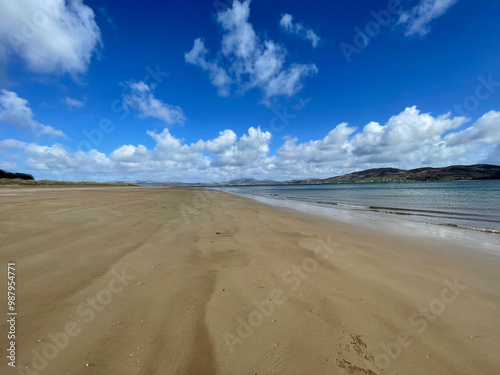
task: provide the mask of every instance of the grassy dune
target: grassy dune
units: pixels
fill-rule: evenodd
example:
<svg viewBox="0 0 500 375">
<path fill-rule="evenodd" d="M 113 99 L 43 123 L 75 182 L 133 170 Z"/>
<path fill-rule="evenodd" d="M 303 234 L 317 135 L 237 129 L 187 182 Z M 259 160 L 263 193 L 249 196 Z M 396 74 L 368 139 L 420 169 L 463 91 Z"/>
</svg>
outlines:
<svg viewBox="0 0 500 375">
<path fill-rule="evenodd" d="M 45 186 L 50 186 L 52 187 L 63 186 L 80 187 L 78 186 L 89 187 L 107 187 L 114 186 L 118 187 L 129 186 L 140 186 L 135 184 L 128 184 L 105 182 L 106 183 L 93 182 L 89 182 L 85 181 L 79 182 L 59 181 L 55 180 L 34 180 L 12 179 L 7 179 L 3 178 L 5 179 L 0 179 L 0 186 L 38 186 L 36 187 Z"/>
</svg>

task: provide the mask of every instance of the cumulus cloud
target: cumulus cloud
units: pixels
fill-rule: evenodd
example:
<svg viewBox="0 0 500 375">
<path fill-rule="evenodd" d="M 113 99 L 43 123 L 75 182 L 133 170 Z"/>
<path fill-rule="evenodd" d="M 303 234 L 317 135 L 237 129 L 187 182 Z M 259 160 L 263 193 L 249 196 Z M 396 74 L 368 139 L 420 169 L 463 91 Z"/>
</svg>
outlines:
<svg viewBox="0 0 500 375">
<path fill-rule="evenodd" d="M 233 145 L 236 141 L 237 137 L 235 133 L 231 129 L 226 129 L 226 130 L 219 132 L 219 137 L 212 140 L 206 141 L 206 150 L 214 154 L 219 155 L 228 152 Z"/>
<path fill-rule="evenodd" d="M 117 162 L 134 163 L 141 162 L 147 159 L 149 153 L 146 147 L 142 145 L 135 146 L 131 145 L 124 145 L 113 151 L 110 155 L 110 159 Z"/>
<path fill-rule="evenodd" d="M 202 153 L 204 146 L 202 141 L 190 145 L 184 144 L 182 139 L 179 139 L 172 135 L 168 129 L 163 129 L 163 131 L 159 133 L 152 131 L 147 131 L 147 134 L 157 143 L 151 154 L 153 161 L 160 160 L 177 163 L 182 162 L 199 162 L 207 159 L 203 157 Z"/>
<path fill-rule="evenodd" d="M 373 121 L 359 128 L 341 123 L 331 129 L 320 139 L 301 142 L 296 138 L 286 137 L 274 155 L 270 151 L 271 133 L 251 126 L 246 133 L 238 137 L 234 131 L 229 129 L 220 132 L 215 138 L 188 143 L 176 137 L 166 128 L 160 132 L 146 131 L 155 143 L 151 149 L 143 145 L 123 145 L 107 155 L 96 150 L 72 152 L 60 144 L 46 146 L 9 139 L 0 142 L 0 149 L 5 159 L 3 163 L 15 163 L 21 157 L 29 171 L 38 176 L 42 173 L 58 173 L 65 178 L 132 179 L 202 181 L 222 181 L 241 177 L 268 178 L 280 180 L 313 177 L 324 178 L 363 169 L 382 167 L 414 168 L 424 166 L 439 166 L 499 161 L 500 154 L 499 143 L 500 112 L 490 111 L 464 129 L 469 120 L 463 117 L 452 117 L 448 114 L 434 116 L 428 113 L 422 113 L 415 107 L 409 107 L 382 124 Z"/>
<path fill-rule="evenodd" d="M 213 85 L 217 87 L 219 95 L 226 96 L 230 94 L 233 86 L 241 93 L 254 88 L 259 88 L 263 94 L 263 103 L 268 104 L 271 98 L 279 96 L 291 97 L 302 89 L 304 78 L 315 75 L 318 70 L 315 64 L 294 64 L 286 65 L 287 51 L 283 46 L 271 40 L 263 40 L 258 36 L 249 20 L 250 10 L 250 0 L 241 2 L 235 0 L 231 8 L 217 13 L 217 21 L 224 31 L 221 44 L 221 49 L 216 58 L 211 60 L 203 38 L 195 39 L 192 50 L 185 54 L 185 62 L 196 65 L 207 72 Z"/>
<path fill-rule="evenodd" d="M 498 130 L 500 127 L 500 112 L 490 111 L 477 120 L 474 125 L 459 132 L 449 134 L 444 138 L 448 145 L 464 148 L 471 152 L 476 152 L 480 157 L 484 157 L 484 162 L 489 163 L 500 164 L 500 133 Z M 486 145 L 486 147 L 478 151 L 475 146 L 478 143 Z M 487 156 L 483 156 L 485 152 Z"/>
<path fill-rule="evenodd" d="M 204 41 L 200 38 L 195 39 L 193 47 L 191 51 L 185 54 L 185 61 L 191 64 L 196 65 L 208 72 L 212 84 L 218 88 L 218 94 L 221 96 L 228 96 L 230 93 L 230 87 L 233 82 L 224 68 L 220 67 L 216 62 L 211 62 L 207 60 L 208 51 L 205 46 Z"/>
<path fill-rule="evenodd" d="M 356 128 L 350 126 L 346 123 L 339 124 L 322 140 L 310 141 L 296 145 L 297 139 L 288 139 L 278 151 L 281 160 L 293 160 L 296 166 L 300 165 L 305 172 L 310 165 L 314 165 L 316 170 L 322 170 L 322 173 L 340 171 L 344 169 L 363 169 L 381 166 L 393 166 L 410 168 L 425 165 L 435 165 L 454 164 L 464 153 L 466 149 L 447 144 L 444 138 L 444 134 L 465 124 L 468 120 L 463 117 L 451 118 L 449 113 L 435 117 L 427 113 L 422 113 L 415 107 L 409 107 L 399 114 L 391 117 L 384 126 L 376 122 L 370 122 L 356 133 Z"/>
<path fill-rule="evenodd" d="M 302 23 L 293 23 L 293 16 L 289 14 L 283 14 L 280 20 L 280 26 L 283 31 L 293 34 L 297 35 L 304 40 L 309 40 L 314 48 L 316 48 L 321 40 L 319 36 L 309 27 L 305 27 Z"/>
<path fill-rule="evenodd" d="M 243 135 L 235 144 L 228 147 L 222 152 L 219 152 L 215 161 L 212 165 L 217 166 L 235 166 L 239 167 L 246 166 L 261 162 L 269 154 L 269 143 L 271 139 L 271 132 L 264 132 L 259 128 L 250 127 L 247 134 Z M 219 139 L 225 136 L 224 134 L 220 134 Z"/>
<path fill-rule="evenodd" d="M 353 149 L 353 155 L 357 156 L 359 161 L 367 163 L 374 162 L 386 163 L 408 161 L 426 163 L 438 160 L 452 160 L 455 155 L 452 150 L 443 141 L 442 135 L 449 130 L 460 127 L 469 120 L 464 117 L 458 117 L 450 118 L 450 113 L 434 117 L 429 114 L 421 113 L 415 106 L 406 109 L 399 114 L 390 118 L 387 124 L 383 126 L 375 122 L 370 123 L 364 127 L 363 131 L 355 135 L 351 142 Z"/>
<path fill-rule="evenodd" d="M 70 108 L 82 108 L 85 104 L 85 102 L 69 97 L 66 97 L 61 101 Z"/>
<path fill-rule="evenodd" d="M 95 21 L 94 11 L 80 0 L 19 0 L 14 2 L 4 1 L 0 2 L 0 13 L 2 17 L 0 24 L 0 46 L 4 48 L 7 55 L 16 54 L 24 60 L 29 70 L 40 73 L 52 73 L 61 74 L 66 73 L 75 74 L 82 73 L 86 71 L 97 48 L 102 44 L 100 31 Z"/>
<path fill-rule="evenodd" d="M 47 135 L 66 138 L 65 134 L 60 130 L 54 129 L 53 127 L 39 123 L 33 119 L 34 115 L 26 99 L 21 98 L 14 92 L 3 89 L 0 92 L 0 121 L 20 131 L 26 132 L 32 135 Z"/>
<path fill-rule="evenodd" d="M 249 173 L 256 170 L 263 171 L 264 159 L 269 150 L 270 133 L 264 132 L 259 128 L 252 128 L 238 139 L 232 130 L 226 130 L 220 133 L 218 137 L 207 141 L 200 140 L 194 143 L 188 144 L 172 135 L 166 127 L 161 132 L 147 131 L 148 135 L 155 141 L 155 145 L 151 150 L 142 145 L 123 145 L 112 152 L 108 156 L 94 149 L 88 152 L 78 151 L 74 152 L 60 144 L 46 146 L 9 139 L 0 141 L 0 148 L 6 156 L 9 152 L 14 161 L 19 153 L 24 154 L 26 168 L 38 175 L 47 171 L 58 176 L 90 176 L 100 179 L 112 176 L 134 175 L 135 177 L 168 179 L 172 174 L 181 179 L 192 178 L 208 179 L 229 178 L 243 168 Z"/>
<path fill-rule="evenodd" d="M 477 142 L 482 142 L 494 145 L 500 144 L 500 112 L 490 111 L 477 120 L 475 124 L 472 126 L 459 132 L 449 134 L 445 138 L 449 145 L 454 145 L 467 144 L 472 141 Z"/>
<path fill-rule="evenodd" d="M 429 25 L 431 21 L 445 14 L 448 9 L 458 1 L 456 0 L 421 0 L 420 3 L 410 10 L 401 14 L 399 19 L 399 23 L 405 25 L 406 27 L 405 35 L 410 36 L 416 34 L 422 36 L 426 34 L 431 30 Z"/>
<path fill-rule="evenodd" d="M 127 82 L 126 89 L 128 92 L 123 95 L 123 105 L 138 112 L 138 117 L 143 118 L 155 118 L 160 120 L 167 125 L 176 123 L 183 124 L 186 119 L 183 110 L 178 106 L 174 106 L 157 99 L 153 93 L 154 85 L 148 85 L 142 81 L 137 82 Z"/>
<path fill-rule="evenodd" d="M 284 144 L 277 152 L 281 160 L 296 163 L 313 163 L 339 160 L 344 159 L 349 157 L 350 147 L 348 140 L 349 136 L 357 129 L 349 127 L 347 123 L 341 123 L 333 129 L 321 140 L 313 140 L 299 144 L 297 144 L 298 138 L 287 138 Z"/>
</svg>

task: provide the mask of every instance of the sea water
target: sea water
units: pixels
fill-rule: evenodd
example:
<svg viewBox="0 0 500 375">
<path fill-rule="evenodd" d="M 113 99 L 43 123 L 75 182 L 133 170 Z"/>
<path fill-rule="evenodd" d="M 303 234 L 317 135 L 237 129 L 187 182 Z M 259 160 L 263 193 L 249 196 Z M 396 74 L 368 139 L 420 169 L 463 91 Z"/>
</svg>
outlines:
<svg viewBox="0 0 500 375">
<path fill-rule="evenodd" d="M 238 194 L 298 201 L 305 203 L 328 205 L 337 209 L 363 211 L 377 213 L 381 215 L 397 215 L 403 220 L 415 221 L 444 226 L 455 227 L 485 232 L 500 234 L 500 180 L 483 181 L 422 182 L 410 183 L 375 183 L 353 184 L 297 185 L 280 185 L 227 187 L 222 190 Z"/>
</svg>

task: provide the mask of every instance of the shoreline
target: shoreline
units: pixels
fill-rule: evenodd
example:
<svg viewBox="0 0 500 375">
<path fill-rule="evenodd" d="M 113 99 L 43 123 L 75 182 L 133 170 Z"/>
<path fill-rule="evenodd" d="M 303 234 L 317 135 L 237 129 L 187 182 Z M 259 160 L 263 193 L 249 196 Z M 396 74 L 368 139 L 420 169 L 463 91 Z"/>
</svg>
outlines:
<svg viewBox="0 0 500 375">
<path fill-rule="evenodd" d="M 19 320 L 17 324 L 17 366 L 42 373 L 87 374 L 197 373 L 356 374 L 462 375 L 473 373 L 495 375 L 499 367 L 500 333 L 500 257 L 481 251 L 473 252 L 450 243 L 377 230 L 287 209 L 280 209 L 229 193 L 206 189 L 144 188 L 129 187 L 120 189 L 16 189 L 1 195 L 0 263 L 16 262 Z M 6 366 L 6 375 L 19 373 Z M 6 304 L 6 294 L 1 293 L 0 304 Z M 0 331 L 6 332 L 7 322 L 2 322 Z"/>
<path fill-rule="evenodd" d="M 361 227 L 375 229 L 392 233 L 396 231 L 400 234 L 415 237 L 425 237 L 430 239 L 447 240 L 452 241 L 455 246 L 464 246 L 463 242 L 470 243 L 471 248 L 476 246 L 472 244 L 480 243 L 483 249 L 491 250 L 500 256 L 500 231 L 486 228 L 480 228 L 451 223 L 445 224 L 413 220 L 396 212 L 390 212 L 378 210 L 379 207 L 350 204 L 325 203 L 278 196 L 260 195 L 252 193 L 243 193 L 218 189 L 215 190 L 254 200 L 275 207 L 284 208 L 315 215 Z"/>
</svg>

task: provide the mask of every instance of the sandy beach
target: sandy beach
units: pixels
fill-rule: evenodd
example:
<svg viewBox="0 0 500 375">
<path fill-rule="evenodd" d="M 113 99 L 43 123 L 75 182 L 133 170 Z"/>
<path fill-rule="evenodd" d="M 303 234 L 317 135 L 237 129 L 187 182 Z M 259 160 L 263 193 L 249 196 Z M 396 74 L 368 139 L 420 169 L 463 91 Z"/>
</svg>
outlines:
<svg viewBox="0 0 500 375">
<path fill-rule="evenodd" d="M 115 188 L 0 188 L 0 274 L 4 290 L 0 292 L 0 303 L 4 315 L 0 324 L 1 374 L 260 374 L 441 374 L 498 374 L 500 369 L 500 256 L 491 253 L 355 226 L 286 209 L 281 209 L 223 192 L 204 190 L 120 187 Z M 15 355 L 16 369 L 8 365 L 10 317 L 7 313 L 7 264 L 14 261 L 16 278 Z"/>
</svg>

